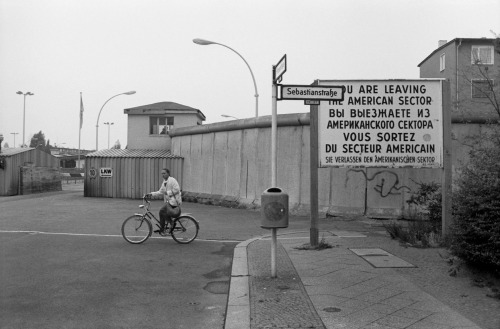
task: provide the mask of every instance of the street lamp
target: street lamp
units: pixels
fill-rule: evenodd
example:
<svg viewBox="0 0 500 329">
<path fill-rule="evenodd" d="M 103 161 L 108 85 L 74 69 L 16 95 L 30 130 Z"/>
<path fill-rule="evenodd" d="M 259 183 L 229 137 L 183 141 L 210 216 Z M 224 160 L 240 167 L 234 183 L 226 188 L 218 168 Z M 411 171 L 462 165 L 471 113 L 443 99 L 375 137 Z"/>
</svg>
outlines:
<svg viewBox="0 0 500 329">
<path fill-rule="evenodd" d="M 98 124 L 101 113 L 104 107 L 107 103 L 108 102 L 115 97 L 122 95 L 131 95 L 136 93 L 136 91 L 128 91 L 130 92 L 121 93 L 113 96 L 106 101 L 101 108 L 99 112 L 96 124 L 96 151 L 98 151 L 98 129 L 99 125 Z"/>
<path fill-rule="evenodd" d="M 220 116 L 227 118 L 233 118 L 237 120 L 239 119 L 233 116 L 223 114 Z"/>
<path fill-rule="evenodd" d="M 26 96 L 31 96 L 35 94 L 30 92 L 23 93 L 22 91 L 19 91 L 15 94 L 24 95 L 23 112 L 23 142 L 22 147 L 25 147 L 25 112 Z"/>
<path fill-rule="evenodd" d="M 194 41 L 193 42 L 199 45 L 207 45 L 216 44 L 227 48 L 234 52 L 244 61 L 248 68 L 251 74 L 255 90 L 256 107 L 255 110 L 255 117 L 258 117 L 258 96 L 257 85 L 255 80 L 254 75 L 247 61 L 244 59 L 242 55 L 237 52 L 237 51 L 226 45 L 216 42 L 206 40 L 197 38 L 192 40 Z"/>
<path fill-rule="evenodd" d="M 110 126 L 114 124 L 113 122 L 109 123 L 111 122 L 105 122 L 104 124 L 108 126 L 108 149 L 111 147 L 109 147 L 110 145 Z"/>
<path fill-rule="evenodd" d="M 13 147 L 15 148 L 16 147 L 15 140 L 17 134 L 20 134 L 16 132 L 14 133 L 10 133 L 14 136 L 14 140 Z"/>
</svg>

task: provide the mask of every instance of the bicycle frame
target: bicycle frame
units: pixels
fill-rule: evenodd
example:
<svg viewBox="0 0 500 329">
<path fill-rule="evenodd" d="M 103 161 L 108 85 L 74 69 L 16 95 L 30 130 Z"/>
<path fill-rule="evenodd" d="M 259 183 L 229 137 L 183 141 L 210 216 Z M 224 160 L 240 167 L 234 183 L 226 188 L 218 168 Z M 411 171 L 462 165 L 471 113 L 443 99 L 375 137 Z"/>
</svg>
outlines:
<svg viewBox="0 0 500 329">
<path fill-rule="evenodd" d="M 144 213 L 138 213 L 134 214 L 137 215 L 145 217 L 151 221 L 151 219 L 154 219 L 158 225 L 159 224 L 160 224 L 159 218 L 158 220 L 155 215 L 151 212 L 149 208 L 150 208 L 151 202 L 145 198 L 143 198 L 144 203 L 146 203 L 146 205 L 140 205 L 139 208 L 144 209 Z"/>
<path fill-rule="evenodd" d="M 142 216 L 146 218 L 153 224 L 152 219 L 159 225 L 160 224 L 160 220 L 153 214 L 149 208 L 150 208 L 151 203 L 148 199 L 143 197 L 143 200 L 146 205 L 142 204 L 143 205 L 139 205 L 139 208 L 144 209 L 144 213 L 135 213 L 135 215 Z M 184 216 L 189 216 L 192 214 L 190 213 L 182 213 L 176 218 L 178 218 Z M 174 222 L 177 219 L 173 217 L 172 221 Z M 198 219 L 197 221 L 194 217 L 193 219 L 198 223 Z"/>
</svg>

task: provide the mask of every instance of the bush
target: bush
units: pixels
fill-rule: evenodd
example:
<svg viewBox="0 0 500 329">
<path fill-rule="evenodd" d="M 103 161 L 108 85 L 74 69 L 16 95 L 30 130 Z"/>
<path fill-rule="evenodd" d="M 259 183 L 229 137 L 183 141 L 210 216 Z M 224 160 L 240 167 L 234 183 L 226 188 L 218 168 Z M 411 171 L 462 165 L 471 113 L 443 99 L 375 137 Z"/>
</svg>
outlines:
<svg viewBox="0 0 500 329">
<path fill-rule="evenodd" d="M 406 227 L 399 223 L 392 223 L 384 226 L 386 230 L 393 239 L 397 239 L 406 244 L 415 247 L 422 247 L 426 248 L 431 247 L 439 247 L 442 243 L 441 239 L 440 226 L 435 223 L 430 221 L 417 220 L 408 222 Z"/>
<path fill-rule="evenodd" d="M 414 181 L 419 187 L 417 191 L 412 193 L 412 195 L 407 202 L 410 206 L 414 204 L 421 213 L 416 217 L 424 217 L 423 219 L 428 220 L 435 224 L 437 223 L 441 224 L 442 212 L 442 194 L 440 184 L 434 182 L 426 183 L 419 183 Z M 413 218 L 416 219 L 422 219 L 420 218 Z"/>
<path fill-rule="evenodd" d="M 471 158 L 469 164 L 462 168 L 461 176 L 456 180 L 456 189 L 453 194 L 453 211 L 454 223 L 452 227 L 451 250 L 455 255 L 472 264 L 482 267 L 487 267 L 493 270 L 496 274 L 500 274 L 500 149 L 498 142 L 488 146 L 477 147 L 470 152 Z"/>
<path fill-rule="evenodd" d="M 412 195 L 407 202 L 411 207 L 413 205 L 416 209 L 410 217 L 406 226 L 399 223 L 393 223 L 383 226 L 393 239 L 398 239 L 405 244 L 417 247 L 438 247 L 442 244 L 441 233 L 441 202 L 442 202 L 440 185 L 434 182 L 428 183 L 421 183 L 415 182 L 418 186 L 418 190 L 412 193 Z"/>
</svg>

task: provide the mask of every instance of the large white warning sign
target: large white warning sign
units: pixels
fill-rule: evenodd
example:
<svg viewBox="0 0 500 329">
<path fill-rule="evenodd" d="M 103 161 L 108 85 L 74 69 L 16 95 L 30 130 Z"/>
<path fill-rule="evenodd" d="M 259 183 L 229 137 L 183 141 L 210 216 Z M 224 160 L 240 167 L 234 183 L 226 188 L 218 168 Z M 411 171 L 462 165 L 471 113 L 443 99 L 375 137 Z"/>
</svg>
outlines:
<svg viewBox="0 0 500 329">
<path fill-rule="evenodd" d="M 345 85 L 344 101 L 322 101 L 318 109 L 318 127 L 319 167 L 387 167 L 440 168 L 443 164 L 443 141 L 442 86 L 440 80 L 355 80 L 335 81 L 320 81 L 320 85 Z"/>
</svg>

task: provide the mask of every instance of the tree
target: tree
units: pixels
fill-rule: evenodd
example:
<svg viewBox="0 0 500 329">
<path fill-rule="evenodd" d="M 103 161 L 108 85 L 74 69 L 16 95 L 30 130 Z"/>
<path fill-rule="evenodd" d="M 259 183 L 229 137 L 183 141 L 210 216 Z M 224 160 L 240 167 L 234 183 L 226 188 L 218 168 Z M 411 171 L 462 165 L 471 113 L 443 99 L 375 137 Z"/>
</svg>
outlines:
<svg viewBox="0 0 500 329">
<path fill-rule="evenodd" d="M 114 145 L 111 149 L 121 149 L 121 145 L 119 140 L 117 140 Z"/>
<path fill-rule="evenodd" d="M 4 143 L 3 147 L 5 148 L 9 148 L 9 144 L 7 143 L 8 142 Z"/>
<path fill-rule="evenodd" d="M 454 223 L 452 227 L 452 237 L 451 248 L 454 254 L 471 263 L 489 268 L 500 275 L 500 227 L 498 223 L 500 212 L 500 131 L 498 127 L 500 120 L 500 63 L 495 63 L 497 74 L 493 74 L 495 67 L 483 64 L 479 58 L 472 58 L 473 64 L 470 72 L 462 75 L 475 95 L 470 104 L 472 109 L 479 104 L 486 104 L 494 110 L 493 115 L 496 119 L 491 120 L 487 131 L 480 132 L 478 136 L 473 136 L 469 139 L 471 148 L 469 153 L 470 161 L 461 166 L 458 177 L 454 180 L 453 201 L 453 213 Z M 495 52 L 500 54 L 500 38 L 496 38 L 493 43 Z"/>
<path fill-rule="evenodd" d="M 38 131 L 40 132 L 34 134 L 30 141 L 30 143 L 29 147 L 33 147 L 36 148 L 41 146 L 45 146 L 45 136 L 43 132 L 42 131 Z"/>
<path fill-rule="evenodd" d="M 497 35 L 497 36 L 493 43 L 494 43 L 495 50 L 499 55 L 500 53 L 500 36 Z"/>
<path fill-rule="evenodd" d="M 500 226 L 498 220 L 500 213 L 500 148 L 492 146 L 479 146 L 471 150 L 471 161 L 461 169 L 461 174 L 456 180 L 456 185 L 453 196 L 453 215 L 454 219 L 451 249 L 456 255 L 470 263 L 488 268 L 500 275 Z M 500 134 L 496 133 L 496 146 L 500 141 Z"/>
<path fill-rule="evenodd" d="M 472 108 L 476 105 L 483 104 L 487 104 L 491 105 L 496 117 L 500 118 L 500 63 L 495 63 L 497 73 L 492 73 L 495 69 L 490 69 L 492 65 L 485 65 L 481 61 L 479 54 L 471 54 L 473 64 L 471 69 L 466 71 L 462 70 L 461 76 L 467 83 L 467 88 L 471 88 L 473 97 L 469 102 L 461 101 L 459 103 L 464 111 L 468 108 Z M 493 56 L 495 52 L 500 54 L 500 38 L 496 38 L 493 42 L 494 49 Z"/>
<path fill-rule="evenodd" d="M 48 139 L 44 149 L 45 151 L 46 152 L 50 154 L 51 154 L 51 149 L 50 140 Z"/>
<path fill-rule="evenodd" d="M 34 134 L 30 141 L 30 143 L 29 147 L 32 147 L 40 149 L 45 152 L 50 154 L 50 141 L 46 142 L 44 133 L 41 131 L 37 132 L 39 133 Z"/>
</svg>

